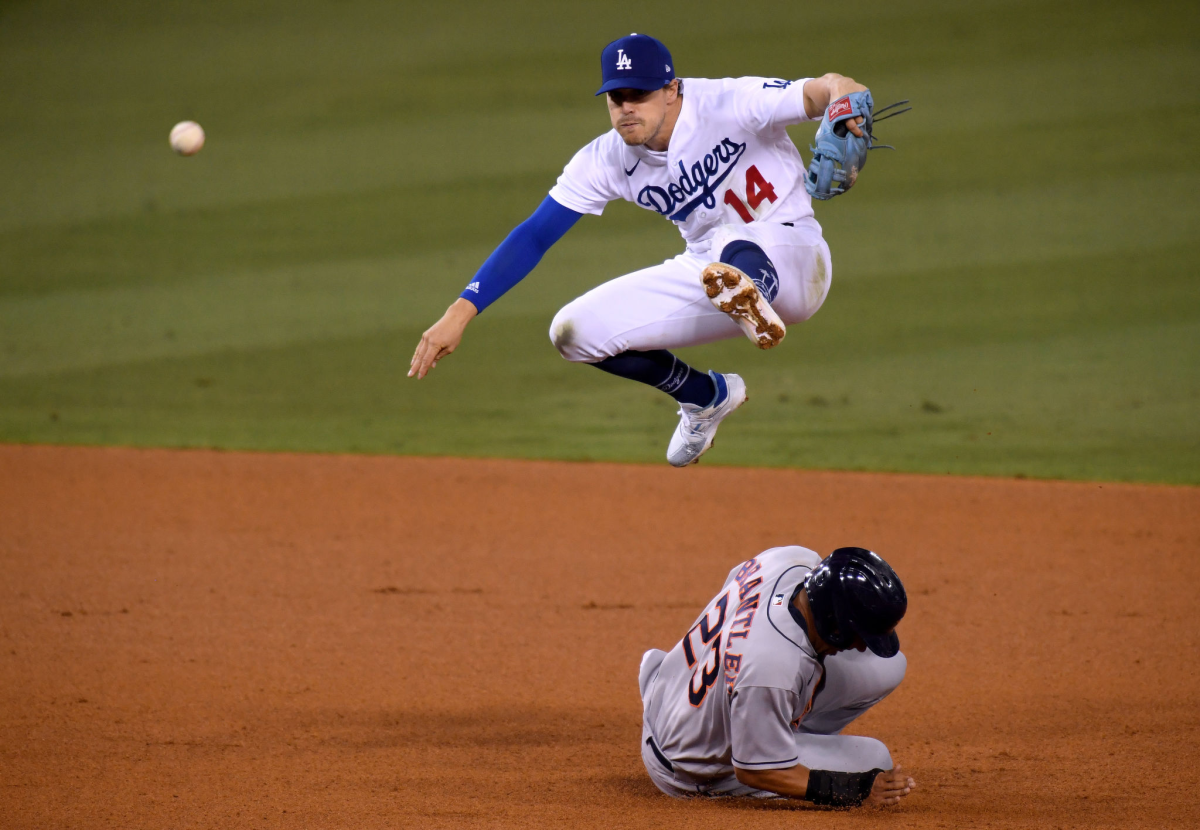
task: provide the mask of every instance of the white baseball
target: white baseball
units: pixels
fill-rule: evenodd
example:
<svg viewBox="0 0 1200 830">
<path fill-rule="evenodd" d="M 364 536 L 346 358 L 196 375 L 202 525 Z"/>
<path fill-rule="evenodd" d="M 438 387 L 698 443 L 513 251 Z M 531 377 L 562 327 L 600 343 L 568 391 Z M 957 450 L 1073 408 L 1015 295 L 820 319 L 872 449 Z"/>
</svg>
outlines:
<svg viewBox="0 0 1200 830">
<path fill-rule="evenodd" d="M 190 156 L 199 152 L 205 144 L 205 132 L 199 124 L 193 121 L 184 121 L 177 124 L 172 128 L 169 139 L 171 148 L 178 154 L 185 156 Z"/>
</svg>

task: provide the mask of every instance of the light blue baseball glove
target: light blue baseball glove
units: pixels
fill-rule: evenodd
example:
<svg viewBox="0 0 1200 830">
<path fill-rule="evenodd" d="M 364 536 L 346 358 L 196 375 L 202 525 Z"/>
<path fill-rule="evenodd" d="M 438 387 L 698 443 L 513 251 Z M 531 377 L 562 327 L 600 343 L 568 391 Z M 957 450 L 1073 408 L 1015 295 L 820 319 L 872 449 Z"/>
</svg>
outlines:
<svg viewBox="0 0 1200 830">
<path fill-rule="evenodd" d="M 805 188 L 812 197 L 821 200 L 830 199 L 847 191 L 853 186 L 866 161 L 869 150 L 879 148 L 895 149 L 889 145 L 876 144 L 872 131 L 875 122 L 906 112 L 912 108 L 893 110 L 909 101 L 901 101 L 880 110 L 880 114 L 892 110 L 887 116 L 879 117 L 873 112 L 873 100 L 869 90 L 845 95 L 830 103 L 825 112 L 811 148 L 813 157 L 805 177 Z M 864 119 L 860 127 L 863 134 L 861 138 L 850 132 L 846 122 L 859 116 Z"/>
</svg>

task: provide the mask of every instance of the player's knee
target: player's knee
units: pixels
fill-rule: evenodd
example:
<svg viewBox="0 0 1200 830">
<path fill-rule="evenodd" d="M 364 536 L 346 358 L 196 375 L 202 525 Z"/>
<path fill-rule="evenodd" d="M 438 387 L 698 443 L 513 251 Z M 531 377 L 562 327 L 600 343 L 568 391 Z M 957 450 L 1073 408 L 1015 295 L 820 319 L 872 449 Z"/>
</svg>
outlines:
<svg viewBox="0 0 1200 830">
<path fill-rule="evenodd" d="M 553 319 L 550 330 L 550 339 L 562 357 L 569 361 L 576 362 L 590 362 L 582 336 L 584 332 L 571 303 L 562 308 Z"/>
<path fill-rule="evenodd" d="M 880 669 L 878 677 L 879 691 L 885 696 L 895 689 L 902 681 L 906 673 L 907 665 L 906 657 L 902 652 L 898 652 L 894 657 L 879 662 Z"/>
<path fill-rule="evenodd" d="M 563 357 L 570 360 L 569 354 L 575 341 L 576 329 L 570 313 L 570 304 L 559 310 L 552 321 L 549 334 L 552 343 Z"/>
<path fill-rule="evenodd" d="M 903 653 L 897 653 L 894 657 L 886 659 L 874 659 L 871 664 L 871 672 L 861 680 L 858 693 L 861 701 L 871 707 L 889 695 L 902 681 L 906 672 L 907 662 Z"/>
<path fill-rule="evenodd" d="M 550 330 L 550 339 L 563 358 L 571 362 L 594 363 L 611 356 L 611 351 L 605 347 L 605 335 L 590 313 L 575 301 L 560 309 L 552 322 Z"/>
</svg>

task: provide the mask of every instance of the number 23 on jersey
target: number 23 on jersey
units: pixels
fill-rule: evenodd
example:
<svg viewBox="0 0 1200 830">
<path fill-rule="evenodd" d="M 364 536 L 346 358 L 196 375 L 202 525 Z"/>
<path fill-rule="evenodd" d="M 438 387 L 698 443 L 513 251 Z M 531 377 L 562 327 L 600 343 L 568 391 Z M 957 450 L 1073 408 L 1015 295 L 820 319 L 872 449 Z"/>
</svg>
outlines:
<svg viewBox="0 0 1200 830">
<path fill-rule="evenodd" d="M 683 641 L 684 655 L 690 668 L 697 665 L 697 651 L 702 659 L 700 667 L 694 672 L 688 690 L 688 698 L 692 706 L 700 706 L 711 686 L 715 683 L 721 672 L 721 632 L 725 624 L 730 595 L 726 592 L 687 634 Z"/>
</svg>

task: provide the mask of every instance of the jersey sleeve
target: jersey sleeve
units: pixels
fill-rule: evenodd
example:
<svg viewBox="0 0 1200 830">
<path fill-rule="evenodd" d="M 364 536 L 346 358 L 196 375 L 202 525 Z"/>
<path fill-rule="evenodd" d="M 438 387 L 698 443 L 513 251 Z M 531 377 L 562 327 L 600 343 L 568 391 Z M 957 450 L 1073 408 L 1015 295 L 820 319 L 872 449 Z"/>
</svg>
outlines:
<svg viewBox="0 0 1200 830">
<path fill-rule="evenodd" d="M 612 175 L 614 163 L 610 158 L 606 136 L 601 136 L 582 148 L 568 163 L 549 194 L 559 204 L 578 213 L 600 215 L 609 201 L 620 199 L 622 195 L 615 185 Z"/>
<path fill-rule="evenodd" d="M 803 88 L 808 78 L 793 81 L 756 77 L 748 77 L 735 80 L 734 108 L 735 118 L 741 126 L 755 133 L 761 133 L 769 130 L 812 120 L 805 111 Z"/>
<path fill-rule="evenodd" d="M 730 721 L 733 766 L 753 770 L 772 769 L 784 769 L 794 766 L 799 762 L 794 735 L 791 725 L 799 699 L 795 692 L 779 688 L 760 686 L 741 686 L 735 692 L 731 702 Z"/>
<path fill-rule="evenodd" d="M 568 209 L 548 196 L 532 215 L 511 232 L 484 263 L 460 296 L 469 301 L 481 312 L 525 277 L 540 261 L 544 255 L 578 220 L 582 214 Z"/>
</svg>

